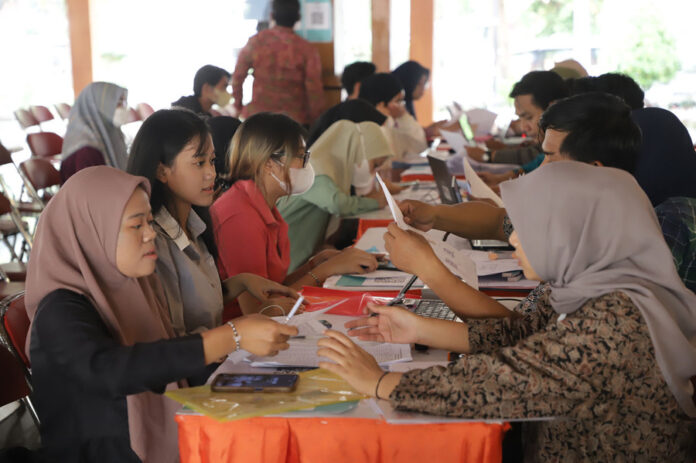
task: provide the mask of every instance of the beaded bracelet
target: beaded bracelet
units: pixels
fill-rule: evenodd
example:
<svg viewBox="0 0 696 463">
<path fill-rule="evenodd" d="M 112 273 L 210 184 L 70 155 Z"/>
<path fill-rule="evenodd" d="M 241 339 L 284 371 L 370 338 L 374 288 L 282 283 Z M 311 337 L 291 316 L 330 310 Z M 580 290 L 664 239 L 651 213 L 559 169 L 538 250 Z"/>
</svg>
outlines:
<svg viewBox="0 0 696 463">
<path fill-rule="evenodd" d="M 231 320 L 226 323 L 233 329 L 235 344 L 236 342 L 236 349 L 234 350 L 239 351 L 241 348 L 240 344 L 241 338 L 241 337 L 238 333 L 237 329 L 232 320 Z"/>
<path fill-rule="evenodd" d="M 382 380 L 389 372 L 384 372 L 380 377 L 376 385 L 375 390 L 375 397 L 378 399 L 380 399 L 378 392 L 379 386 Z"/>
</svg>

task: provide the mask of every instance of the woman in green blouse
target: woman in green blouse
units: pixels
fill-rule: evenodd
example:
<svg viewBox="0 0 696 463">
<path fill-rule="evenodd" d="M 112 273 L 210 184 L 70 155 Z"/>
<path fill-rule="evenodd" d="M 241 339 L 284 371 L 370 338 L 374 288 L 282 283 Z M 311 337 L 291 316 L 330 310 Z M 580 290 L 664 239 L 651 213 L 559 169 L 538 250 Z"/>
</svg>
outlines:
<svg viewBox="0 0 696 463">
<path fill-rule="evenodd" d="M 310 161 L 315 172 L 314 184 L 306 193 L 281 199 L 276 206 L 289 226 L 289 235 L 291 247 L 291 272 L 316 252 L 317 247 L 323 242 L 331 215 L 344 216 L 354 215 L 382 208 L 387 204 L 382 192 L 373 188 L 374 173 L 393 153 L 379 126 L 372 122 L 353 123 L 347 120 L 340 120 L 332 125 L 312 146 Z M 351 185 L 358 189 L 366 186 L 369 191 L 361 196 L 351 194 Z"/>
</svg>

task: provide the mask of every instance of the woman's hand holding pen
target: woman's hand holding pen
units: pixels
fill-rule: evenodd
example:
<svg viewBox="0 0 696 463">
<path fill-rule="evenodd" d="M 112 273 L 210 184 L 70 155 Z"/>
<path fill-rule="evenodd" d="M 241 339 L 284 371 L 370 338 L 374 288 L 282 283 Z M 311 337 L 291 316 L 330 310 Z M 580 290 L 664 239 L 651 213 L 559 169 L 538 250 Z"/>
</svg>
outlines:
<svg viewBox="0 0 696 463">
<path fill-rule="evenodd" d="M 439 262 L 432 248 L 425 238 L 413 232 L 400 229 L 397 225 L 393 223 L 388 226 L 387 232 L 384 236 L 385 245 L 386 249 L 389 253 L 392 264 L 402 271 L 421 276 L 422 272 L 426 271 L 430 264 Z"/>
<path fill-rule="evenodd" d="M 367 305 L 366 310 L 379 316 L 372 316 L 349 321 L 344 326 L 349 329 L 349 335 L 354 336 L 363 341 L 373 341 L 395 343 L 414 343 L 419 342 L 418 334 L 420 325 L 422 318 L 403 308 L 398 306 L 388 306 L 371 303 Z"/>
</svg>

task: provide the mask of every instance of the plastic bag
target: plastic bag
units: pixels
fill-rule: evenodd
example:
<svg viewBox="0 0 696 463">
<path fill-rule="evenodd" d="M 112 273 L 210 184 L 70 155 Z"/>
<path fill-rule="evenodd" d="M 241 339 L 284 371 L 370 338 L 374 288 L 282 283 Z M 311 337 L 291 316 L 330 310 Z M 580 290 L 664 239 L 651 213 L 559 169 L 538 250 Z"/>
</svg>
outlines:
<svg viewBox="0 0 696 463">
<path fill-rule="evenodd" d="M 284 393 L 262 393 L 212 392 L 209 385 L 168 391 L 166 396 L 202 414 L 213 418 L 219 421 L 227 421 L 283 413 L 291 411 L 312 409 L 319 406 L 360 400 L 368 397 L 358 393 L 340 377 L 326 370 L 319 369 L 299 373 L 296 391 Z"/>
</svg>

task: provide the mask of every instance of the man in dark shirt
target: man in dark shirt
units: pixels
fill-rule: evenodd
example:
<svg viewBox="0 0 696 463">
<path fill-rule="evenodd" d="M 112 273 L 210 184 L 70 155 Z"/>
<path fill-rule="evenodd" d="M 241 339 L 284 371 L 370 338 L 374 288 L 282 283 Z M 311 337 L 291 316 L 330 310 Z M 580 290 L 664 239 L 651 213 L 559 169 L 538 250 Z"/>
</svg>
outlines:
<svg viewBox="0 0 696 463">
<path fill-rule="evenodd" d="M 366 78 L 376 73 L 376 68 L 375 64 L 371 62 L 357 61 L 345 66 L 341 78 L 342 88 L 347 92 L 347 100 L 356 99 L 358 98 L 360 91 L 361 81 Z"/>
<path fill-rule="evenodd" d="M 175 107 L 182 107 L 191 110 L 200 115 L 206 117 L 212 117 L 211 109 L 213 104 L 217 104 L 221 109 L 229 104 L 232 95 L 226 90 L 229 85 L 230 73 L 224 69 L 211 65 L 205 65 L 197 71 L 194 78 L 194 95 L 184 96 L 171 104 Z"/>
</svg>

